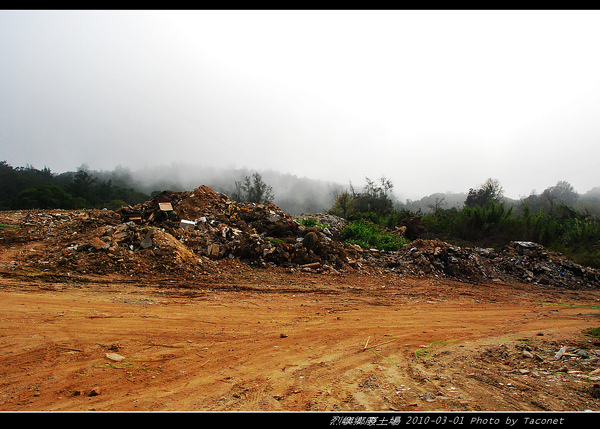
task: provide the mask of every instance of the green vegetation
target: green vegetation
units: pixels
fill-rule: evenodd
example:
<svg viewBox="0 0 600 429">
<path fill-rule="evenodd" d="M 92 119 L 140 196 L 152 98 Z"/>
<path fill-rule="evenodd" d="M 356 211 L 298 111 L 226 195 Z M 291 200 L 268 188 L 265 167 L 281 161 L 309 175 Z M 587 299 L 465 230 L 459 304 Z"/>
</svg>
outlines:
<svg viewBox="0 0 600 429">
<path fill-rule="evenodd" d="M 585 329 L 585 334 L 596 338 L 600 338 L 600 327 L 596 328 L 590 328 L 586 330 Z"/>
<path fill-rule="evenodd" d="M 251 202 L 261 204 L 268 202 L 272 202 L 274 198 L 272 191 L 272 187 L 264 182 L 261 175 L 259 173 L 254 173 L 251 177 L 247 175 L 242 182 L 235 181 L 235 189 L 230 197 L 236 201 L 240 201 Z"/>
<path fill-rule="evenodd" d="M 31 166 L 14 168 L 4 161 L 0 161 L 0 210 L 19 209 L 60 209 L 105 208 L 114 209 L 123 205 L 136 204 L 144 201 L 150 197 L 131 188 L 115 185 L 110 179 L 101 180 L 89 171 L 85 165 L 80 167 L 75 173 L 69 172 L 58 175 L 53 173 L 47 168 L 39 170 Z"/>
<path fill-rule="evenodd" d="M 383 176 L 379 181 L 379 185 L 373 180 L 366 178 L 366 184 L 363 192 L 357 193 L 351 185 L 349 190 L 340 193 L 336 196 L 332 207 L 327 213 L 333 215 L 342 217 L 351 222 L 342 229 L 341 238 L 344 242 L 358 245 L 364 248 L 373 248 L 386 251 L 394 251 L 399 249 L 410 241 L 390 230 L 398 225 L 405 218 L 412 215 L 408 212 L 395 210 L 389 194 L 394 185 Z"/>
<path fill-rule="evenodd" d="M 297 220 L 299 224 L 303 225 L 304 227 L 309 228 L 316 227 L 322 229 L 327 228 L 327 225 L 322 224 L 318 223 L 316 219 L 309 217 L 310 218 L 305 218 L 299 219 Z"/>
<path fill-rule="evenodd" d="M 515 213 L 514 207 L 507 208 L 504 203 L 493 202 L 484 206 L 464 207 L 459 210 L 454 208 L 423 216 L 422 220 L 431 232 L 445 241 L 484 247 L 500 247 L 512 241 L 532 241 L 540 244 L 553 251 L 561 252 L 578 264 L 600 268 L 600 217 L 587 213 L 583 213 L 562 205 L 555 205 L 553 212 L 540 211 L 533 214 L 528 206 L 523 206 L 519 212 Z"/>
<path fill-rule="evenodd" d="M 484 186 L 495 185 L 496 192 L 493 198 L 484 198 L 494 193 L 474 190 L 469 191 L 471 203 L 460 208 L 441 209 L 436 212 L 423 216 L 422 221 L 434 235 L 445 241 L 463 245 L 498 248 L 507 244 L 511 241 L 532 241 L 540 244 L 552 251 L 563 253 L 573 261 L 582 265 L 600 268 L 600 217 L 589 212 L 576 210 L 573 206 L 578 196 L 567 182 L 559 182 L 556 186 L 549 188 L 539 196 L 531 195 L 517 204 L 509 206 L 503 201 L 497 182 L 488 181 Z"/>
<path fill-rule="evenodd" d="M 585 201 L 586 205 L 579 204 L 579 196 L 568 182 L 560 181 L 539 195 L 533 194 L 516 202 L 507 202 L 503 195 L 503 189 L 498 181 L 490 178 L 477 189 L 470 189 L 462 207 L 442 208 L 445 200 L 440 193 L 429 205 L 432 213 L 424 215 L 419 214 L 422 222 L 428 229 L 427 237 L 440 239 L 450 243 L 467 247 L 487 247 L 500 248 L 512 241 L 531 241 L 542 245 L 551 251 L 560 252 L 577 264 L 600 268 L 600 215 L 591 213 L 587 207 L 593 207 L 596 193 L 600 202 L 600 192 L 590 192 Z M 363 193 L 356 193 L 352 187 L 336 196 L 332 207 L 327 213 L 347 219 L 350 223 L 343 231 L 342 237 L 344 241 L 366 247 L 373 247 L 383 250 L 395 250 L 409 241 L 389 231 L 401 224 L 404 218 L 417 216 L 407 210 L 395 209 L 404 205 L 392 201 L 389 195 L 393 186 L 390 181 L 382 177 L 379 184 L 367 178 Z"/>
<path fill-rule="evenodd" d="M 350 191 L 346 190 L 338 194 L 335 198 L 333 206 L 327 213 L 349 219 L 361 214 L 369 213 L 373 213 L 379 216 L 389 214 L 393 211 L 393 202 L 389 195 L 394 186 L 389 180 L 384 177 L 380 178 L 380 186 L 376 182 L 366 177 L 366 184 L 363 192 L 358 194 L 350 184 Z"/>
<path fill-rule="evenodd" d="M 403 246 L 409 242 L 409 241 L 402 237 L 388 232 L 381 226 L 365 220 L 359 220 L 350 223 L 342 229 L 342 240 L 348 243 L 356 244 L 364 248 L 374 248 L 386 251 L 393 251 L 398 250 Z"/>
<path fill-rule="evenodd" d="M 541 305 L 554 306 L 558 306 L 566 308 L 583 308 L 600 310 L 600 305 L 574 305 L 572 304 L 554 303 L 543 302 L 539 304 Z"/>
</svg>

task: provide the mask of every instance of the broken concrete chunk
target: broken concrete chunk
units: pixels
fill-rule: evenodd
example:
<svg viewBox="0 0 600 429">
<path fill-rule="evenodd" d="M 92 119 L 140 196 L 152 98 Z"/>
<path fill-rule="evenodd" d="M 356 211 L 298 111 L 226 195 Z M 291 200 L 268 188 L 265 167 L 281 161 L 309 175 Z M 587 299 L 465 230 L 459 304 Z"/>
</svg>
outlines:
<svg viewBox="0 0 600 429">
<path fill-rule="evenodd" d="M 118 241 L 122 240 L 128 237 L 129 233 L 126 231 L 122 231 L 116 233 L 112 236 L 113 240 Z"/>
<path fill-rule="evenodd" d="M 153 246 L 153 242 L 151 237 L 147 237 L 142 240 L 141 239 L 140 245 L 143 249 L 147 249 Z"/>
<path fill-rule="evenodd" d="M 101 239 L 97 237 L 94 237 L 90 240 L 89 244 L 97 250 L 104 250 L 109 248 L 110 244 L 101 240 Z"/>
<path fill-rule="evenodd" d="M 207 255 L 209 258 L 216 259 L 219 257 L 220 249 L 219 245 L 213 243 L 209 245 L 207 249 Z"/>
</svg>

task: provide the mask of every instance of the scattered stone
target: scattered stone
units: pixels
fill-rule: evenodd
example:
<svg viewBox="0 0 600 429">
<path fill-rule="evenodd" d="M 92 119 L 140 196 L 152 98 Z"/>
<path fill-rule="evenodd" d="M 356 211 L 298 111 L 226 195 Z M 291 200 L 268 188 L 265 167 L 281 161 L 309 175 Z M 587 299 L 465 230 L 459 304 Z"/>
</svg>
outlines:
<svg viewBox="0 0 600 429">
<path fill-rule="evenodd" d="M 119 354 L 115 353 L 106 353 L 106 358 L 113 361 L 121 361 L 125 359 L 125 357 Z"/>
<path fill-rule="evenodd" d="M 90 241 L 89 244 L 93 247 L 98 250 L 104 250 L 109 248 L 110 244 L 101 240 L 101 239 L 97 237 L 93 237 Z"/>
<path fill-rule="evenodd" d="M 88 395 L 90 397 L 92 397 L 97 396 L 101 394 L 101 389 L 99 386 L 95 386 L 97 387 L 92 388 Z"/>
</svg>

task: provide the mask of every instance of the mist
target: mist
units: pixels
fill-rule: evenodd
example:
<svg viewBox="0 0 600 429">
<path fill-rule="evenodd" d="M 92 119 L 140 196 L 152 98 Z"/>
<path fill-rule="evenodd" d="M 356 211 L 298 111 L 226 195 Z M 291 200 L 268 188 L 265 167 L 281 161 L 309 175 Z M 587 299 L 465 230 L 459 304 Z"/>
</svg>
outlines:
<svg viewBox="0 0 600 429">
<path fill-rule="evenodd" d="M 159 177 L 166 188 L 175 183 L 192 189 L 206 181 L 223 188 L 251 171 L 260 171 L 280 198 L 295 190 L 280 177 L 295 177 L 315 185 L 312 208 L 318 208 L 340 188 L 352 183 L 360 189 L 366 178 L 388 177 L 394 184 L 394 197 L 401 202 L 440 192 L 463 193 L 492 177 L 500 181 L 507 197 L 517 199 L 566 179 L 582 194 L 598 185 L 597 165 L 600 131 L 600 57 L 595 55 L 600 11 L 423 11 L 401 10 L 306 11 L 246 10 L 130 11 L 0 10 L 0 158 L 14 165 L 48 166 L 55 172 L 73 171 L 83 164 L 96 171 L 110 171 L 122 165 L 134 172 L 140 185 Z"/>
<path fill-rule="evenodd" d="M 262 170 L 258 171 L 245 168 L 199 168 L 191 164 L 175 163 L 177 164 L 148 167 L 134 171 L 121 165 L 110 171 L 89 171 L 92 175 L 101 181 L 111 181 L 112 184 L 126 188 L 131 188 L 149 195 L 154 192 L 166 190 L 179 191 L 191 191 L 202 185 L 210 186 L 214 191 L 231 196 L 235 188 L 235 183 L 243 181 L 245 177 L 250 177 L 255 173 L 259 173 L 264 182 L 272 188 L 274 197 L 273 202 L 285 211 L 293 215 L 299 215 L 303 213 L 322 213 L 331 208 L 335 197 L 338 193 L 349 187 L 342 184 L 282 173 L 274 170 Z"/>
</svg>

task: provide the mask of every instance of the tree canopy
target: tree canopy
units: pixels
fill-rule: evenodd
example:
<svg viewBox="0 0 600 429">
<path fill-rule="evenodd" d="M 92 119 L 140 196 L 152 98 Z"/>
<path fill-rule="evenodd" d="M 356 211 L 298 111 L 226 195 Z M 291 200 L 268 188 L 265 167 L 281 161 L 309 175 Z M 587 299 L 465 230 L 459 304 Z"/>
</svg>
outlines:
<svg viewBox="0 0 600 429">
<path fill-rule="evenodd" d="M 502 187 L 497 179 L 488 178 L 479 188 L 475 189 L 471 188 L 468 193 L 467 197 L 464 204 L 469 207 L 480 206 L 485 206 L 491 203 L 502 203 L 504 200 Z"/>
<path fill-rule="evenodd" d="M 121 205 L 134 204 L 145 201 L 149 196 L 130 188 L 125 188 L 113 185 L 110 180 L 99 180 L 84 164 L 75 172 L 69 172 L 58 175 L 51 172 L 50 168 L 44 167 L 41 171 L 32 166 L 14 168 L 5 161 L 0 161 L 0 209 L 30 209 L 34 208 L 53 209 L 103 208 L 105 207 L 114 209 Z"/>
<path fill-rule="evenodd" d="M 272 187 L 264 182 L 261 175 L 257 172 L 250 176 L 246 176 L 242 182 L 236 181 L 235 184 L 235 189 L 231 196 L 232 199 L 238 201 L 251 202 L 259 204 L 270 202 L 275 198 L 272 192 Z"/>
</svg>

